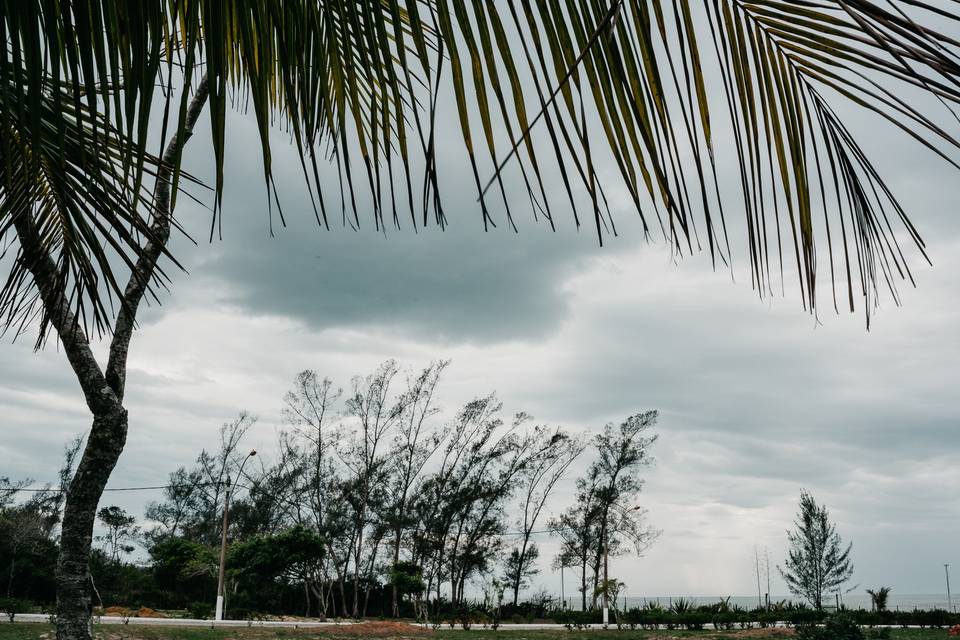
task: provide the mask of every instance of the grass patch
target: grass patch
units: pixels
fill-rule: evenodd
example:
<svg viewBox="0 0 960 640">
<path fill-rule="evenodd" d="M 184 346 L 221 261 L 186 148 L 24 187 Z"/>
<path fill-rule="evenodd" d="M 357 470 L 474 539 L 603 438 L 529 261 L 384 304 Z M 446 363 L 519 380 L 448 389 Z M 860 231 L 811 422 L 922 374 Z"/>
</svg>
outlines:
<svg viewBox="0 0 960 640">
<path fill-rule="evenodd" d="M 672 640 L 676 639 L 723 640 L 779 638 L 789 637 L 780 632 L 757 630 L 747 632 L 731 631 L 700 631 L 586 630 L 502 630 L 476 629 L 468 631 L 445 629 L 427 632 L 415 629 L 407 630 L 393 623 L 347 626 L 329 629 L 274 629 L 252 628 L 158 627 L 128 625 L 99 625 L 95 630 L 98 640 L 344 640 L 348 638 L 381 638 L 385 640 L 429 639 L 434 640 L 549 640 L 600 640 L 605 637 L 618 640 Z M 55 636 L 52 625 L 35 623 L 0 623 L 0 640 L 53 640 Z M 948 640 L 946 629 L 892 629 L 892 640 Z"/>
</svg>

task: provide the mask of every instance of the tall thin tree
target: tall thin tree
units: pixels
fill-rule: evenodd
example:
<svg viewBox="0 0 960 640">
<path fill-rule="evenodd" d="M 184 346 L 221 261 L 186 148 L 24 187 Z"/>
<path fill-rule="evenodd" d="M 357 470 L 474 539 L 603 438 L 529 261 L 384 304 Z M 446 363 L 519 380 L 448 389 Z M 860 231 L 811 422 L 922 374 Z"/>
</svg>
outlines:
<svg viewBox="0 0 960 640">
<path fill-rule="evenodd" d="M 784 566 L 778 568 L 791 593 L 803 598 L 818 610 L 822 610 L 824 594 L 839 590 L 852 576 L 853 566 L 850 556 L 853 543 L 844 546 L 835 524 L 830 521 L 828 508 L 817 504 L 812 495 L 804 489 L 801 493 L 799 511 L 794 530 L 788 531 L 789 551 Z"/>
</svg>

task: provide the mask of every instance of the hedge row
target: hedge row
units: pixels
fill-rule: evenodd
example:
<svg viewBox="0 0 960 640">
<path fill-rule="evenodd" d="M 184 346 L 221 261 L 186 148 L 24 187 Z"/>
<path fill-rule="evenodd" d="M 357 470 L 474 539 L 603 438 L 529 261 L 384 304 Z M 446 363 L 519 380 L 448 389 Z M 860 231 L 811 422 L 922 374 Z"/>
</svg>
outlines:
<svg viewBox="0 0 960 640">
<path fill-rule="evenodd" d="M 831 614 L 810 609 L 797 609 L 777 611 L 756 610 L 752 611 L 727 611 L 715 612 L 696 610 L 685 612 L 640 608 L 620 612 L 611 612 L 611 624 L 616 623 L 634 628 L 656 628 L 661 627 L 693 630 L 702 629 L 711 624 L 718 628 L 730 629 L 735 628 L 766 627 L 779 625 L 799 626 L 824 623 Z M 940 609 L 925 610 L 874 612 L 863 610 L 844 610 L 844 614 L 861 626 L 917 626 L 925 628 L 946 628 L 960 623 L 960 615 Z M 572 627 L 579 627 L 603 622 L 600 610 L 589 611 L 555 611 L 550 616 L 555 622 Z"/>
</svg>

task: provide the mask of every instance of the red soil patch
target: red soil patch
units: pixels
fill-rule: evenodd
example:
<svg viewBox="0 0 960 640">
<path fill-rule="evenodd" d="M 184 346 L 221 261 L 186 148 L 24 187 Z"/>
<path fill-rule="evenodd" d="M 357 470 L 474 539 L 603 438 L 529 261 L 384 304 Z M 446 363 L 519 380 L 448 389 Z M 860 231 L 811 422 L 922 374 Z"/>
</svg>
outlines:
<svg viewBox="0 0 960 640">
<path fill-rule="evenodd" d="M 101 615 L 112 617 L 129 617 L 152 618 L 166 618 L 167 616 L 153 609 L 146 607 L 142 607 L 137 610 L 118 606 L 112 606 L 104 609 Z"/>
<path fill-rule="evenodd" d="M 331 635 L 347 637 L 378 638 L 405 638 L 432 635 L 432 630 L 422 627 L 402 622 L 378 621 L 326 627 L 321 630 L 326 635 Z"/>
</svg>

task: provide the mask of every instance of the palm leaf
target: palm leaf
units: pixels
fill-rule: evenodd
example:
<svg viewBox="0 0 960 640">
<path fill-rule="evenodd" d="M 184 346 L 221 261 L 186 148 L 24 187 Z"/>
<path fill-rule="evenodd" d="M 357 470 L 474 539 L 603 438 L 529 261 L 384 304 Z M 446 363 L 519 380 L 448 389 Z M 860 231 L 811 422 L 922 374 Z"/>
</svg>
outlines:
<svg viewBox="0 0 960 640">
<path fill-rule="evenodd" d="M 53 260 L 59 294 L 79 308 L 86 331 L 104 331 L 117 309 L 113 307 L 113 294 L 121 289 L 115 274 L 134 265 L 143 245 L 153 237 L 148 219 L 154 203 L 133 185 L 134 175 L 125 171 L 125 160 L 133 156 L 131 140 L 99 114 L 88 112 L 82 104 L 83 121 L 56 111 L 57 104 L 67 97 L 61 87 L 50 86 L 29 118 L 22 121 L 8 120 L 2 135 L 4 152 L 0 168 L 0 237 L 6 252 L 16 251 L 8 277 L 0 292 L 0 324 L 19 332 L 40 314 L 40 337 L 44 337 L 51 312 L 40 308 L 39 294 L 28 272 L 33 265 L 22 243 L 9 243 L 9 237 L 26 229 Z M 147 153 L 141 160 L 141 172 L 154 176 L 159 162 Z M 38 126 L 49 135 L 36 135 L 32 127 Z M 165 275 L 159 269 L 155 278 L 162 284 Z"/>
</svg>

